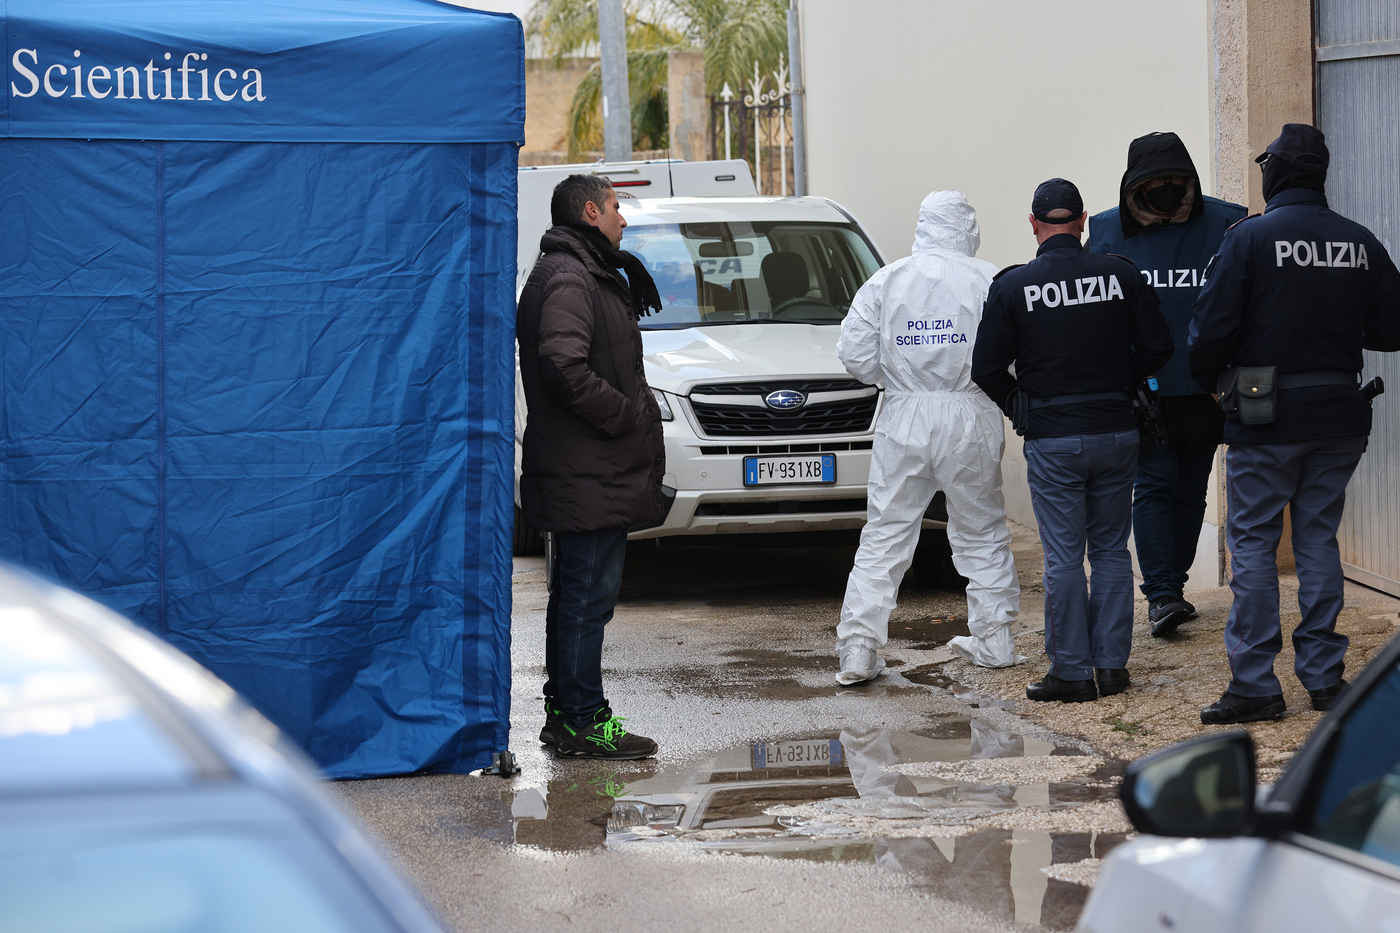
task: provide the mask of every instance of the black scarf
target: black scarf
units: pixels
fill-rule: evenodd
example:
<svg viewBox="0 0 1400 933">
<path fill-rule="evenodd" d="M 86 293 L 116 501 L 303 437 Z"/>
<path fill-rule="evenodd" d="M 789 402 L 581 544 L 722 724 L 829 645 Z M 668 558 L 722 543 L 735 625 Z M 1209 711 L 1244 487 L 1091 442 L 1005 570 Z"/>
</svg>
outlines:
<svg viewBox="0 0 1400 933">
<path fill-rule="evenodd" d="M 580 233 L 593 252 L 607 267 L 623 269 L 631 297 L 633 315 L 638 319 L 662 308 L 662 300 L 652 277 L 640 259 L 628 251 L 615 248 L 600 229 L 581 220 L 568 220 L 559 225 Z"/>
<path fill-rule="evenodd" d="M 1262 164 L 1262 191 L 1266 203 L 1281 191 L 1295 187 L 1302 187 L 1325 192 L 1326 165 L 1319 160 L 1317 165 L 1309 165 L 1286 161 L 1277 155 L 1273 155 Z"/>
</svg>

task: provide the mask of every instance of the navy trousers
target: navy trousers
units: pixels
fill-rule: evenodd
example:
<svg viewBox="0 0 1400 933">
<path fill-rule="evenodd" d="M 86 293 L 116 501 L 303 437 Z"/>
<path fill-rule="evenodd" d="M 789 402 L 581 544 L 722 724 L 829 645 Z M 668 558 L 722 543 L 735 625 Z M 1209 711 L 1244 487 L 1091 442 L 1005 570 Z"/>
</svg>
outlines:
<svg viewBox="0 0 1400 933">
<path fill-rule="evenodd" d="M 1182 441 L 1158 447 L 1144 445 L 1139 453 L 1133 500 L 1133 535 L 1143 582 L 1139 588 L 1149 600 L 1164 596 L 1182 596 L 1195 555 L 1206 507 L 1207 487 L 1217 448 L 1216 444 L 1196 444 Z"/>
<path fill-rule="evenodd" d="M 1288 443 L 1230 447 L 1227 453 L 1228 505 L 1227 535 L 1232 561 L 1234 602 L 1227 621 L 1224 640 L 1232 672 L 1230 691 L 1245 697 L 1280 695 L 1282 687 L 1274 672 L 1274 661 L 1282 646 L 1276 555 L 1282 532 L 1284 505 L 1290 506 L 1293 548 L 1299 582 L 1298 600 L 1302 618 L 1292 635 L 1296 675 L 1305 688 L 1312 690 L 1334 686 L 1342 678 L 1348 638 L 1335 632 L 1335 621 L 1343 606 L 1344 582 L 1336 536 L 1345 501 L 1345 489 L 1367 444 L 1363 435 Z"/>
<path fill-rule="evenodd" d="M 1133 573 L 1127 546 L 1131 522 L 1132 490 L 1140 440 L 1137 429 L 1125 432 L 1031 439 L 1025 442 L 1029 484 L 1045 556 L 1045 645 L 1052 675 L 1067 680 L 1091 680 L 1095 668 L 1124 669 L 1131 647 L 1133 615 Z M 1092 588 L 1083 571 L 1086 547 L 1092 571 Z"/>
<path fill-rule="evenodd" d="M 547 680 L 543 691 L 547 701 L 577 728 L 589 722 L 598 710 L 608 704 L 602 682 L 601 661 L 605 626 L 612 617 L 620 591 L 626 550 L 627 528 L 616 528 L 590 532 L 555 534 L 555 586 L 547 604 L 545 657 Z"/>
</svg>

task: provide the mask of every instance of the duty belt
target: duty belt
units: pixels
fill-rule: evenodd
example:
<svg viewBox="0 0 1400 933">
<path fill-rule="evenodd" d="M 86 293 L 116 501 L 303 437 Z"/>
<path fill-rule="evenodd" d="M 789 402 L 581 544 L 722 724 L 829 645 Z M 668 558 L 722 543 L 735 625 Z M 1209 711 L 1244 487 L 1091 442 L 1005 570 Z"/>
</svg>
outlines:
<svg viewBox="0 0 1400 933">
<path fill-rule="evenodd" d="M 1338 385 L 1360 388 L 1360 374 L 1355 372 L 1330 370 L 1319 370 L 1292 374 L 1280 375 L 1276 377 L 1276 389 L 1283 390 L 1310 387 Z"/>
<path fill-rule="evenodd" d="M 1076 394 L 1042 398 L 1029 398 L 1029 409 L 1034 410 L 1046 407 L 1069 405 L 1100 401 L 1129 401 L 1129 395 L 1126 391 L 1103 392 Z"/>
</svg>

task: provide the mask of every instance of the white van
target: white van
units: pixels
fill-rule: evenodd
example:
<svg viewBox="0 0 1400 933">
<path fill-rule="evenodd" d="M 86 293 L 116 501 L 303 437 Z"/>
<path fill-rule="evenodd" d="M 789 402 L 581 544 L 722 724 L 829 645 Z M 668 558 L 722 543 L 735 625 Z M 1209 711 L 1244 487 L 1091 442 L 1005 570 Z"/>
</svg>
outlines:
<svg viewBox="0 0 1400 933">
<path fill-rule="evenodd" d="M 573 171 L 605 171 L 613 180 L 627 224 L 622 246 L 643 260 L 657 283 L 664 309 L 641 320 L 646 377 L 660 404 L 666 448 L 664 488 L 671 507 L 659 524 L 631 531 L 630 539 L 655 539 L 660 545 L 699 544 L 742 546 L 854 543 L 866 518 L 866 484 L 881 391 L 849 376 L 835 354 L 840 325 L 858 289 L 883 264 L 879 254 L 853 217 L 833 201 L 816 197 L 705 196 L 637 197 L 619 184 L 615 166 L 569 166 Z M 548 194 L 562 175 L 550 179 L 544 195 L 526 188 L 541 184 L 521 170 L 521 212 L 529 199 L 544 216 L 521 220 L 522 239 L 520 289 L 538 256 L 538 238 L 548 224 Z M 945 534 L 926 535 L 915 558 L 914 574 L 924 585 L 957 585 Z M 672 176 L 748 176 L 743 162 L 671 163 Z M 539 534 L 524 526 L 517 510 L 516 554 L 540 552 Z M 924 528 L 945 528 L 946 510 L 940 493 L 925 516 Z M 523 390 L 517 377 L 517 475 L 526 414 Z"/>
</svg>

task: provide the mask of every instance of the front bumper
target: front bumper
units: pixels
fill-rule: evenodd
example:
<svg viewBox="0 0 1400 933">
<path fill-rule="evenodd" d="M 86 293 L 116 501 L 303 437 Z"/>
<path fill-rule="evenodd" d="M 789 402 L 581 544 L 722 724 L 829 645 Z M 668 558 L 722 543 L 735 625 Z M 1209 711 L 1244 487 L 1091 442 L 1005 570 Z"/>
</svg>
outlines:
<svg viewBox="0 0 1400 933">
<path fill-rule="evenodd" d="M 798 436 L 755 439 L 707 438 L 700 436 L 684 407 L 673 402 L 677 418 L 663 424 L 666 452 L 666 473 L 662 483 L 675 492 L 667 517 L 656 526 L 631 532 L 632 540 L 686 536 L 773 534 L 856 531 L 864 526 L 867 514 L 866 496 L 873 442 L 873 433 L 824 437 Z M 836 457 L 836 483 L 828 485 L 795 485 L 747 487 L 743 484 L 744 460 L 746 456 L 829 453 Z M 942 528 L 946 523 L 931 511 L 922 526 Z"/>
<path fill-rule="evenodd" d="M 870 459 L 869 439 L 863 438 L 819 441 L 814 444 L 810 438 L 772 439 L 760 444 L 733 445 L 677 439 L 667 435 L 667 470 L 663 483 L 676 491 L 668 515 L 660 525 L 632 533 L 633 540 L 681 535 L 699 535 L 836 531 L 862 528 L 866 519 L 866 492 Z M 744 457 L 755 454 L 789 453 L 793 444 L 804 449 L 813 446 L 836 455 L 836 484 L 819 486 L 807 485 L 744 487 L 742 478 Z M 740 452 L 729 452 L 731 447 L 740 447 Z"/>
</svg>

